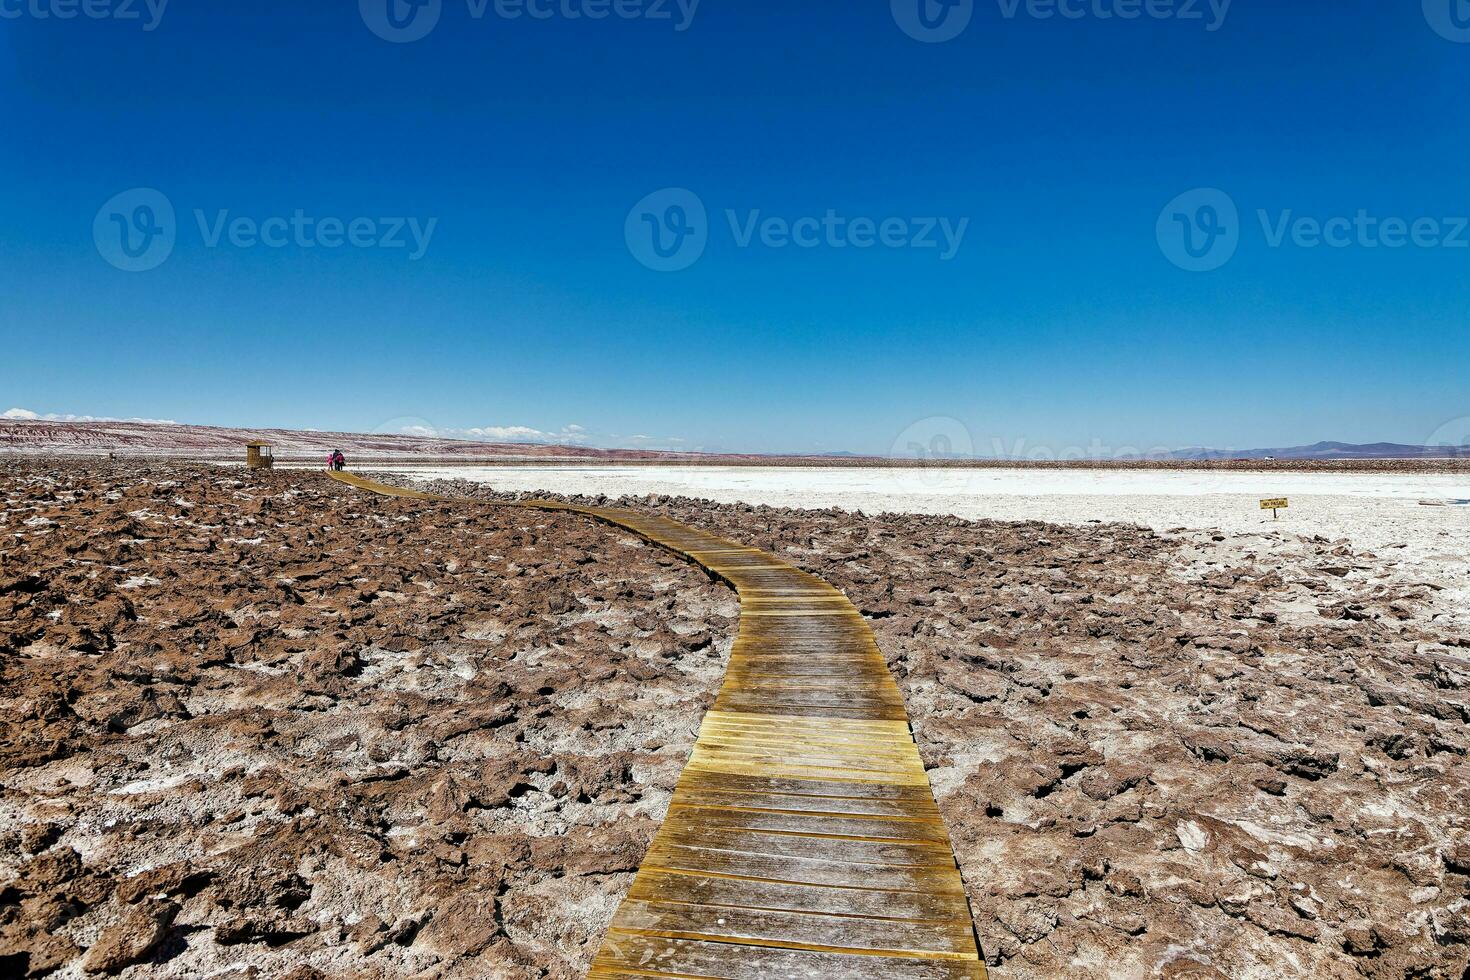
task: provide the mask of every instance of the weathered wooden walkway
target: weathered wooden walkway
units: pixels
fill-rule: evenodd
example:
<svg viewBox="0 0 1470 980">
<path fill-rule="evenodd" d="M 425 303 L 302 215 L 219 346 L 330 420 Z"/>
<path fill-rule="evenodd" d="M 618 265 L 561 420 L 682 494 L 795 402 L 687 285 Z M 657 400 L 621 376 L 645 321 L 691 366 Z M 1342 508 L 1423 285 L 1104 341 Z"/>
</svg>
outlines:
<svg viewBox="0 0 1470 980">
<path fill-rule="evenodd" d="M 588 508 L 530 500 L 518 506 L 576 512 L 634 532 L 695 562 L 733 585 L 741 599 L 740 623 L 724 684 L 706 718 L 663 823 L 590 970 L 589 978 L 881 978 L 885 979 L 986 977 L 950 842 L 908 725 L 902 698 L 868 627 L 855 607 L 834 587 L 768 554 L 664 518 L 624 509 Z M 446 499 L 335 473 L 333 477 L 363 490 L 428 500 Z"/>
</svg>

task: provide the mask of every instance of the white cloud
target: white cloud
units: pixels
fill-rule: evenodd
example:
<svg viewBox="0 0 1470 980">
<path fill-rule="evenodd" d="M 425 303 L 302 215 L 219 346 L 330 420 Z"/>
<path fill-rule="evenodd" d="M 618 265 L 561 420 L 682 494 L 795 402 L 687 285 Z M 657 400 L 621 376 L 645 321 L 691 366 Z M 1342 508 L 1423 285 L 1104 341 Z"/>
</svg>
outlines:
<svg viewBox="0 0 1470 980">
<path fill-rule="evenodd" d="M 24 408 L 10 408 L 0 415 L 0 419 L 11 420 L 92 423 L 100 422 L 115 423 L 127 423 L 165 425 L 176 425 L 181 424 L 173 420 L 140 418 L 118 418 L 83 415 L 50 413 L 42 414 Z"/>
<path fill-rule="evenodd" d="M 557 431 L 548 431 L 520 425 L 500 426 L 496 425 L 465 428 L 443 428 L 420 424 L 409 424 L 399 428 L 399 434 L 427 438 L 464 439 L 489 442 L 569 445 L 586 443 L 590 438 L 585 428 L 575 424 L 567 425 Z"/>
<path fill-rule="evenodd" d="M 656 437 L 643 434 L 636 434 L 625 438 L 632 447 L 644 449 L 678 449 L 687 441 L 683 438 L 673 437 Z"/>
<path fill-rule="evenodd" d="M 539 440 L 552 437 L 549 433 L 525 426 L 488 426 L 468 429 L 464 431 L 472 437 L 500 441 L 526 441 Z"/>
</svg>

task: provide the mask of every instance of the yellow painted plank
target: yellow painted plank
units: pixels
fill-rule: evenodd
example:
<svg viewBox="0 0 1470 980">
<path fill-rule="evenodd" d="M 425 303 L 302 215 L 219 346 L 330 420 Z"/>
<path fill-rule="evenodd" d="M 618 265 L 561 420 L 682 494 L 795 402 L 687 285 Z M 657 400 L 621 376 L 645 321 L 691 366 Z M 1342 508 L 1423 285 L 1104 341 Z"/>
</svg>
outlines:
<svg viewBox="0 0 1470 980">
<path fill-rule="evenodd" d="M 630 900 L 678 902 L 716 907 L 775 910 L 925 921 L 965 920 L 969 907 L 962 896 L 864 889 L 837 889 L 815 886 L 656 871 L 647 871 L 639 874 L 629 894 Z"/>
<path fill-rule="evenodd" d="M 725 980 L 892 980 L 985 980 L 984 966 L 976 960 L 950 960 L 874 955 L 848 954 L 752 946 L 742 947 L 724 943 L 609 934 L 587 980 L 623 980 L 627 978 L 721 978 Z"/>
<path fill-rule="evenodd" d="M 874 954 L 907 955 L 964 960 L 967 947 L 974 948 L 973 927 L 969 921 L 917 921 L 831 915 L 821 913 L 705 906 L 661 901 L 647 902 L 629 899 L 622 904 L 609 931 L 615 933 L 725 942 L 738 941 L 751 945 L 825 951 L 841 951 Z"/>
</svg>

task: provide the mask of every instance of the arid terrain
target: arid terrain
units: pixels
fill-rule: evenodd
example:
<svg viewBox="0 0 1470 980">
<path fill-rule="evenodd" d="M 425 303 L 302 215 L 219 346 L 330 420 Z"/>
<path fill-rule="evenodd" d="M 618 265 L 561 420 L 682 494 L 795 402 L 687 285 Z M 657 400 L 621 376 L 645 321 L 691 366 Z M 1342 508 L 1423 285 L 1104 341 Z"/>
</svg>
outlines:
<svg viewBox="0 0 1470 980">
<path fill-rule="evenodd" d="M 0 975 L 70 977 L 117 972 L 126 977 L 579 977 L 652 836 L 722 672 L 739 605 L 729 591 L 662 551 L 578 518 L 502 508 L 454 509 L 365 497 L 314 474 L 260 474 L 185 467 L 0 465 L 0 722 L 4 735 L 0 766 Z"/>
<path fill-rule="evenodd" d="M 179 464 L 0 462 L 0 888 L 0 975 L 576 977 L 583 969 L 652 836 L 722 668 L 739 609 L 729 590 L 632 536 L 572 516 L 360 496 L 313 473 L 226 471 Z M 1444 600 L 1450 586 L 1349 543 L 1282 531 L 1165 534 L 1126 524 L 1055 525 L 769 508 L 659 497 L 628 502 L 769 550 L 843 588 L 870 620 L 903 692 L 965 879 L 978 934 L 996 977 L 1465 977 L 1470 973 L 1470 611 Z M 442 480 L 434 489 L 491 500 L 502 496 L 482 485 Z"/>
<path fill-rule="evenodd" d="M 1129 525 L 971 522 L 956 518 L 790 510 L 654 497 L 630 502 L 769 550 L 841 587 L 870 620 L 900 685 L 966 880 L 978 934 L 997 977 L 1080 976 L 1270 978 L 1282 976 L 1463 977 L 1470 959 L 1470 611 L 1437 601 L 1443 585 L 1389 571 L 1387 559 L 1334 541 L 1269 530 L 1254 536 L 1182 531 L 1169 537 Z M 480 484 L 439 482 L 439 492 L 498 497 Z"/>
<path fill-rule="evenodd" d="M 399 431 L 354 433 L 265 428 L 248 429 L 154 421 L 83 420 L 59 421 L 0 416 L 0 454 L 49 457 L 54 455 L 183 458 L 197 461 L 242 458 L 244 442 L 262 439 L 273 446 L 276 456 L 318 463 L 333 449 L 341 449 L 355 459 L 367 457 L 389 459 L 428 457 L 446 461 L 464 460 L 563 459 L 655 459 L 668 454 L 650 451 L 590 449 L 570 441 L 559 444 L 497 441 L 493 432 L 477 439 L 405 434 Z M 565 438 L 573 440 L 577 434 L 569 430 Z"/>
</svg>

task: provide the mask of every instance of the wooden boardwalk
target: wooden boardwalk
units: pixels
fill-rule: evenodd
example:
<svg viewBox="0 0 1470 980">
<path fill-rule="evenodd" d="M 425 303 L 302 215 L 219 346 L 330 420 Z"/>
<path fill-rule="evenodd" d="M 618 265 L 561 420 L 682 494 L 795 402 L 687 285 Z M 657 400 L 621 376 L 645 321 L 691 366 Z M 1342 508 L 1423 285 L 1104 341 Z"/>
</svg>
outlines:
<svg viewBox="0 0 1470 980">
<path fill-rule="evenodd" d="M 854 606 L 833 586 L 770 555 L 665 518 L 624 509 L 587 508 L 546 501 L 528 501 L 517 506 L 579 513 L 633 532 L 687 558 L 733 585 L 741 599 L 739 629 L 722 689 L 702 723 L 697 743 L 677 785 L 670 809 L 592 965 L 589 978 L 872 978 L 982 978 L 986 976 L 952 847 L 911 734 L 902 697 L 864 620 Z M 332 477 L 364 490 L 429 500 L 447 499 L 334 473 Z"/>
</svg>

